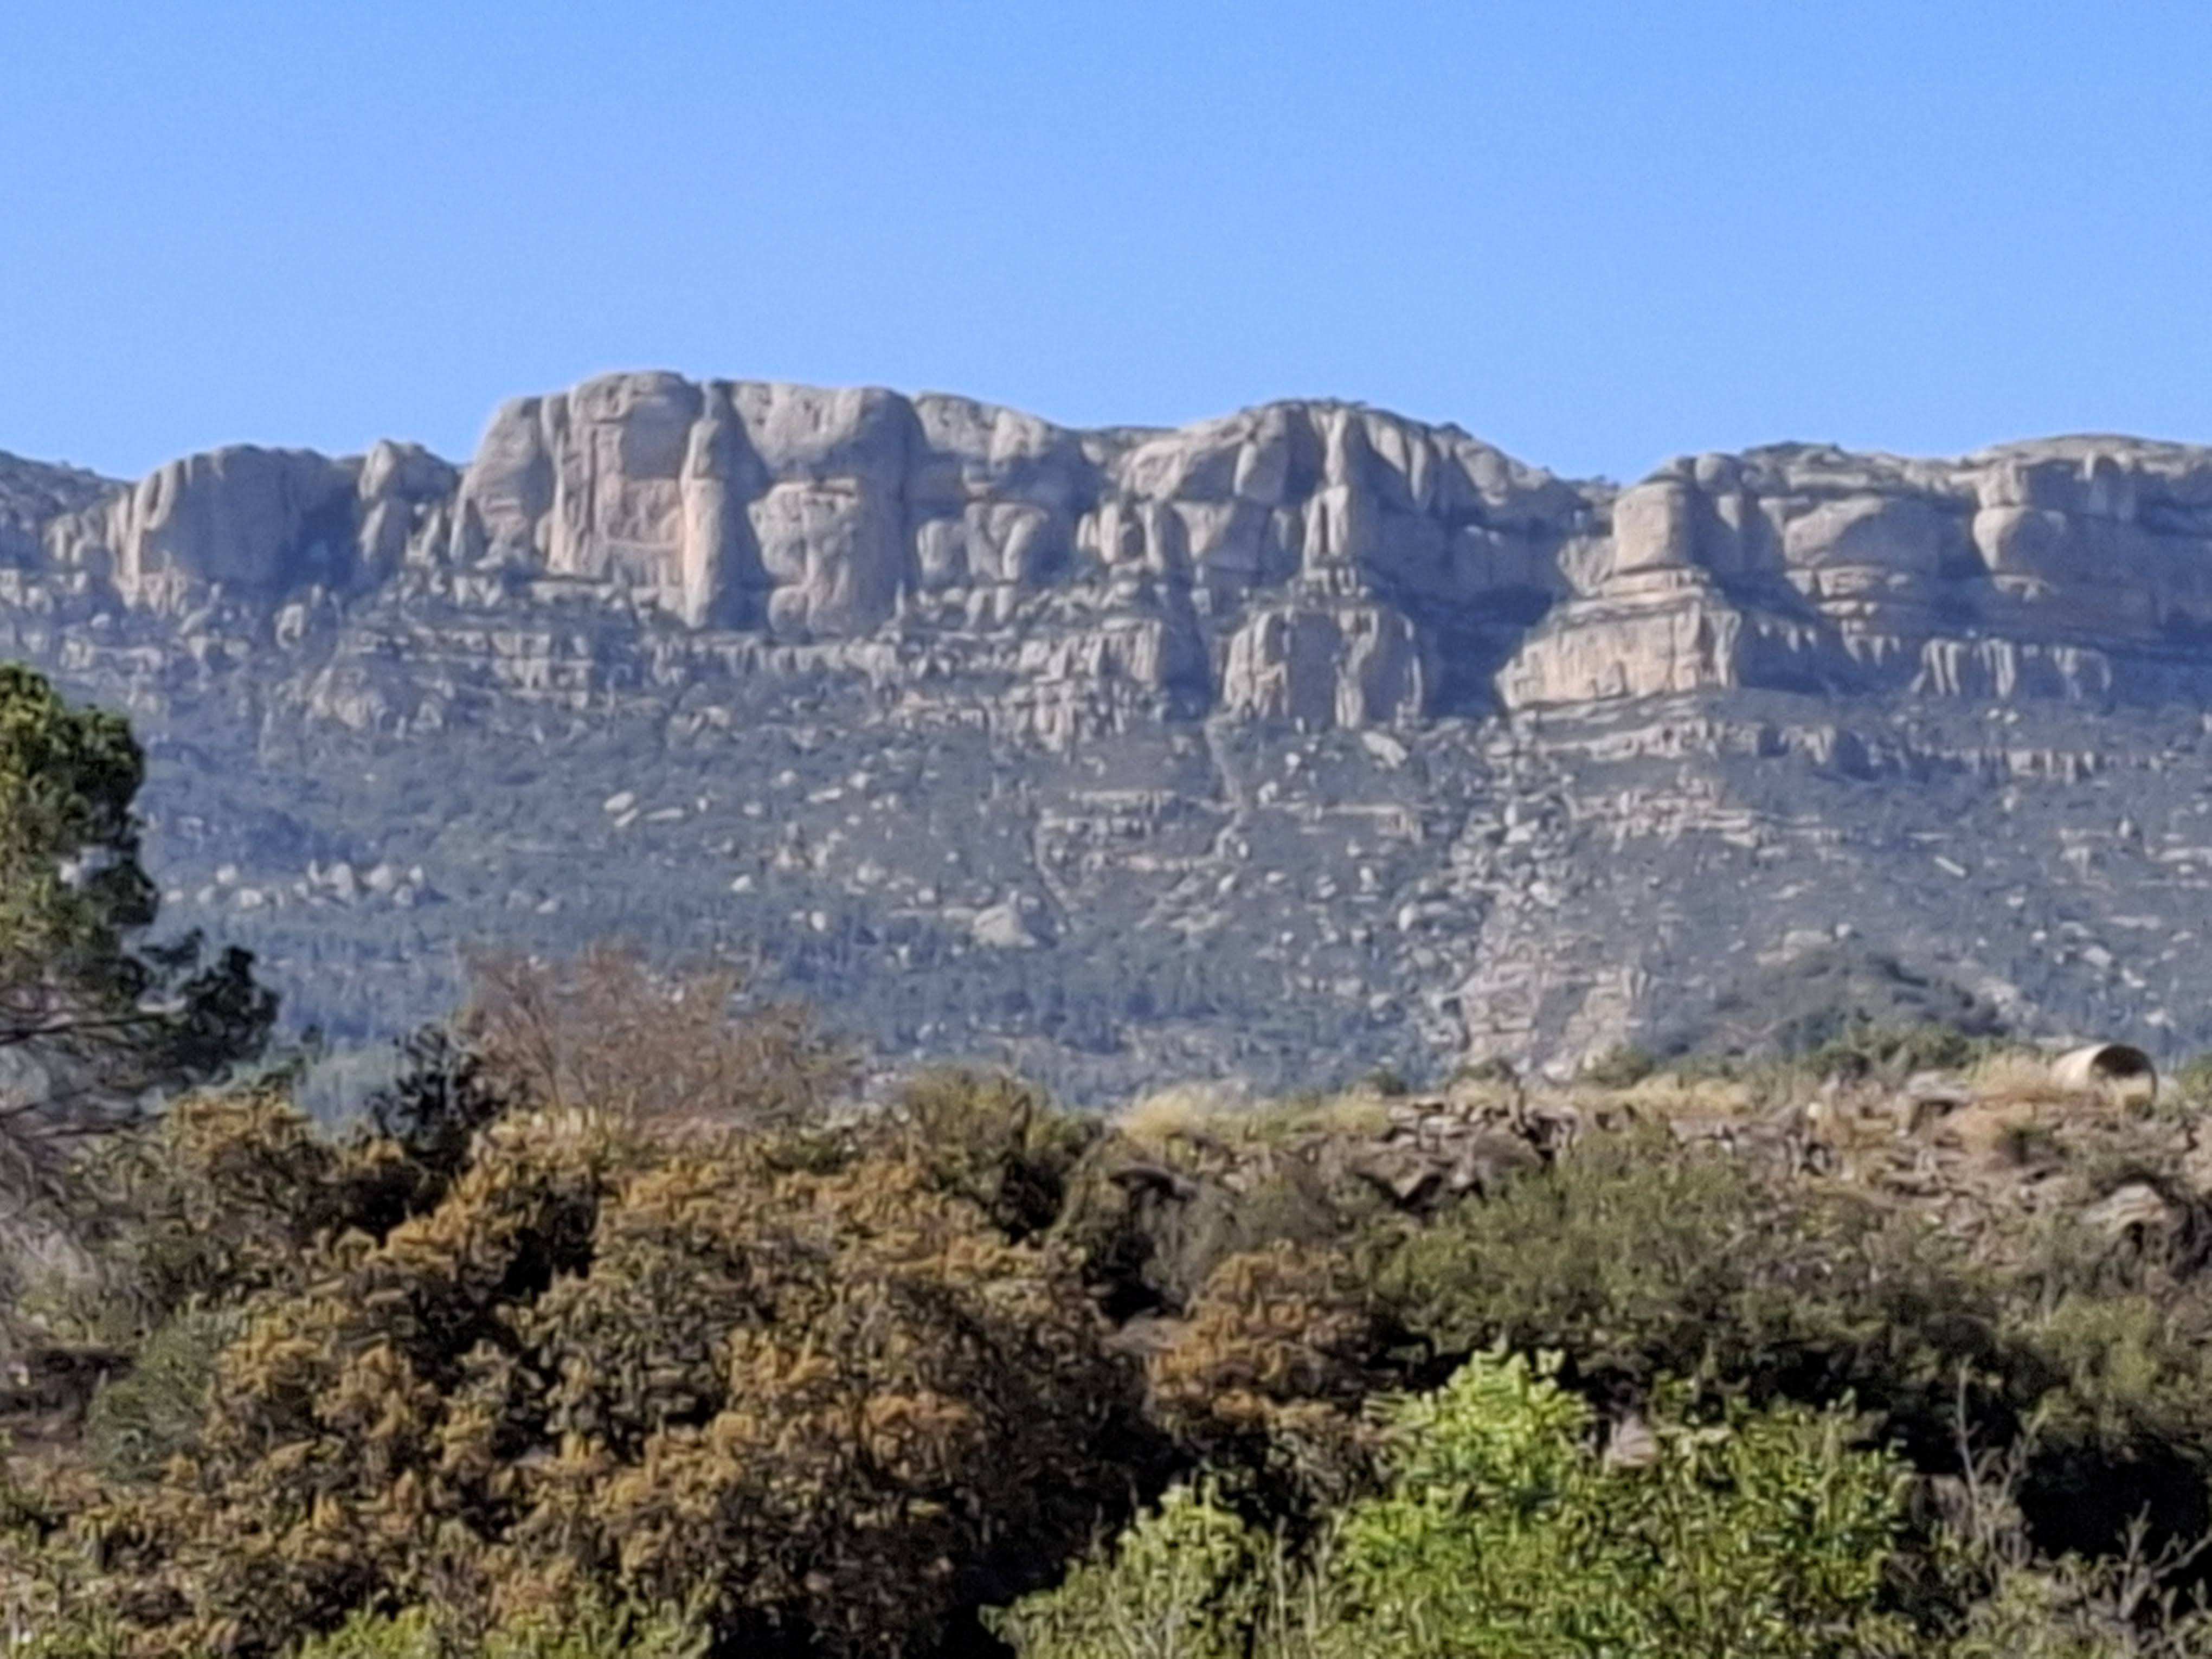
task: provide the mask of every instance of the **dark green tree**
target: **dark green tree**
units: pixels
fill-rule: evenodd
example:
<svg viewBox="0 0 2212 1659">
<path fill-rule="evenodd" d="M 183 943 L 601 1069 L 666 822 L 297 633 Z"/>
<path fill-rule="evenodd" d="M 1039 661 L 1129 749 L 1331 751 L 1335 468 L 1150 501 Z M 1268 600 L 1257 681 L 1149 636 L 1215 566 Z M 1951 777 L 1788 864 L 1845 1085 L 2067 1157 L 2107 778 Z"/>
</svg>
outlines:
<svg viewBox="0 0 2212 1659">
<path fill-rule="evenodd" d="M 144 775 L 143 755 L 123 716 L 69 704 L 39 673 L 20 665 L 0 665 L 0 1200 L 15 1207 L 50 1193 L 74 1146 L 84 1138 L 130 1122 L 157 1092 L 191 1085 L 262 1052 L 275 1016 L 276 997 L 253 980 L 250 953 L 233 947 L 211 953 L 197 931 L 163 943 L 151 938 L 158 894 L 140 863 L 140 823 L 133 805 Z"/>
</svg>

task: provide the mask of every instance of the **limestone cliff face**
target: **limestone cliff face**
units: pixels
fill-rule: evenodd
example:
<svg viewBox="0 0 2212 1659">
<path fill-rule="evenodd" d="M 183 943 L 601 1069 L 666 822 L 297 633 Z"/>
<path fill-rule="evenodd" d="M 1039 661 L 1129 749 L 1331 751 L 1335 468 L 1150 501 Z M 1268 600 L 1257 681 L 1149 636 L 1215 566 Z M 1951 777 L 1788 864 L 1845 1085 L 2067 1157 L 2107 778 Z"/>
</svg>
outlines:
<svg viewBox="0 0 2212 1659">
<path fill-rule="evenodd" d="M 106 583 L 129 608 L 169 613 L 199 604 L 211 589 L 269 604 L 310 584 L 343 589 L 374 586 L 393 575 L 410 537 L 436 515 L 458 478 L 453 468 L 416 447 L 380 442 L 368 456 L 337 461 L 310 452 L 234 447 L 169 463 L 129 488 L 57 518 L 44 529 L 45 550 L 54 564 Z"/>
<path fill-rule="evenodd" d="M 894 640 L 942 672 L 987 670 L 1008 682 L 1001 712 L 1032 734 L 1061 738 L 1131 703 L 1331 726 L 1727 689 L 1902 690 L 1936 696 L 2212 697 L 2212 451 L 2111 437 L 2014 445 L 1955 461 L 1915 461 L 1796 445 L 1678 460 L 1628 489 L 1557 480 L 1461 433 L 1339 403 L 1279 403 L 1173 431 L 1078 431 L 959 398 L 627 373 L 504 406 L 465 469 L 390 442 L 358 459 L 237 447 L 171 463 L 131 487 L 45 489 L 0 477 L 0 554 L 30 577 L 62 578 L 92 605 L 179 617 L 231 605 L 295 637 L 331 606 L 417 599 L 481 616 L 514 657 L 514 631 L 613 606 L 647 631 L 677 631 L 719 652 L 807 652 L 826 666 Z M 568 672 L 525 647 L 520 682 L 574 684 Z"/>
<path fill-rule="evenodd" d="M 1503 700 L 1518 706 L 1722 688 L 1903 690 L 1942 696 L 2203 696 L 2212 682 L 2204 618 L 2212 612 L 2212 451 L 2117 438 L 2072 438 L 2007 447 L 1954 462 L 1916 462 L 1797 447 L 1676 462 L 1613 502 L 1609 535 L 1563 566 L 1575 592 L 1533 632 L 1500 679 Z"/>
<path fill-rule="evenodd" d="M 628 374 L 504 405 L 465 470 L 390 444 L 358 460 L 239 447 L 185 459 L 43 526 L 46 562 L 109 590 L 122 608 L 178 616 L 219 601 L 297 613 L 298 603 L 389 590 L 530 616 L 577 601 L 613 601 L 701 633 L 734 633 L 800 647 L 868 639 L 890 625 L 976 641 L 1026 641 L 1040 652 L 998 647 L 1024 676 L 1093 671 L 1176 705 L 1356 726 L 1419 717 L 1428 702 L 1439 631 L 1478 625 L 1502 596 L 1514 615 L 1540 610 L 1561 591 L 1560 539 L 1591 519 L 1590 495 L 1459 434 L 1340 404 L 1279 404 L 1177 431 L 1075 432 L 964 398 Z"/>
</svg>

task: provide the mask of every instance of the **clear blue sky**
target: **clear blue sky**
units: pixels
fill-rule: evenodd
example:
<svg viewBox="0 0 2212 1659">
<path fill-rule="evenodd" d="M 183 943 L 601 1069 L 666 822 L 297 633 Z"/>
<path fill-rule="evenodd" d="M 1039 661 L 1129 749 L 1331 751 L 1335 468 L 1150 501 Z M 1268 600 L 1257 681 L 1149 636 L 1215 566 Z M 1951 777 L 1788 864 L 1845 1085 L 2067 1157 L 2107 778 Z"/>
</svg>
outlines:
<svg viewBox="0 0 2212 1659">
<path fill-rule="evenodd" d="M 1795 436 L 1935 453 L 2053 430 L 2124 430 L 2212 442 L 2212 0 L 1790 0 L 1407 3 L 1313 0 L 977 3 L 476 3 L 457 0 L 109 5 L 95 0 L 7 0 L 0 8 L 0 447 L 132 475 L 171 455 L 235 440 L 352 449 L 388 434 L 465 455 L 497 400 L 618 367 L 962 391 L 1072 422 L 1175 422 L 1281 395 L 1334 393 L 1459 424 L 1558 471 L 1635 477 L 1669 454 Z"/>
</svg>

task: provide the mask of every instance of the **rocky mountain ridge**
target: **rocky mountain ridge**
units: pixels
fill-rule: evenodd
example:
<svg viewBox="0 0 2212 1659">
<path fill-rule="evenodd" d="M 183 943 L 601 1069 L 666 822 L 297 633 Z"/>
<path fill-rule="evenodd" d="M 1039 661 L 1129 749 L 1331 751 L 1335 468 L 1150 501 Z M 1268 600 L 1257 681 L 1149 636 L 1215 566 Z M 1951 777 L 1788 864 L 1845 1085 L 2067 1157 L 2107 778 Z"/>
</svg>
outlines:
<svg viewBox="0 0 2212 1659">
<path fill-rule="evenodd" d="M 132 486 L 0 458 L 0 626 L 8 649 L 132 712 L 155 749 L 155 849 L 172 873 L 171 915 L 244 935 L 299 982 L 295 1007 L 343 1037 L 368 1037 L 434 1011 L 469 939 L 559 946 L 611 931 L 673 951 L 756 948 L 890 1054 L 1005 1053 L 1090 1096 L 1193 1071 L 1275 1079 L 1389 1060 L 1419 1072 L 1492 1055 L 1558 1067 L 1620 1040 L 1664 1041 L 1754 988 L 1847 952 L 1960 985 L 2029 1026 L 2127 1029 L 2160 1047 L 2212 1041 L 2190 989 L 2212 927 L 2202 749 L 2212 696 L 2212 450 L 2119 438 L 2066 437 L 1929 462 L 1797 445 L 1680 459 L 1630 488 L 1556 478 L 1464 434 L 1347 404 L 1279 403 L 1181 429 L 1079 432 L 961 398 L 651 375 L 619 374 L 502 407 L 465 467 L 395 442 L 355 459 L 239 447 L 173 462 Z"/>
</svg>

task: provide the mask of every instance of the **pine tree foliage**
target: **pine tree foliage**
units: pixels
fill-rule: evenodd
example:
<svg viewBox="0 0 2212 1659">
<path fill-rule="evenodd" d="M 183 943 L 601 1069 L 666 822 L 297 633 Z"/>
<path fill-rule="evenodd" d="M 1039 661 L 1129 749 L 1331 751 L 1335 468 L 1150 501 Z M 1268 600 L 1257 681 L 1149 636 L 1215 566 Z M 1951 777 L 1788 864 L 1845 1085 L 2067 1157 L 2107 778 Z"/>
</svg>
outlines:
<svg viewBox="0 0 2212 1659">
<path fill-rule="evenodd" d="M 150 939 L 158 896 L 140 861 L 141 827 L 133 805 L 143 776 L 143 755 L 120 715 L 69 705 L 42 677 L 19 665 L 0 665 L 0 1194 L 18 1206 L 51 1194 L 77 1143 L 136 1116 L 149 1094 L 198 1083 L 261 1052 L 275 1016 L 275 997 L 254 981 L 248 954 L 232 948 L 211 956 L 198 933 L 161 943 Z"/>
</svg>

